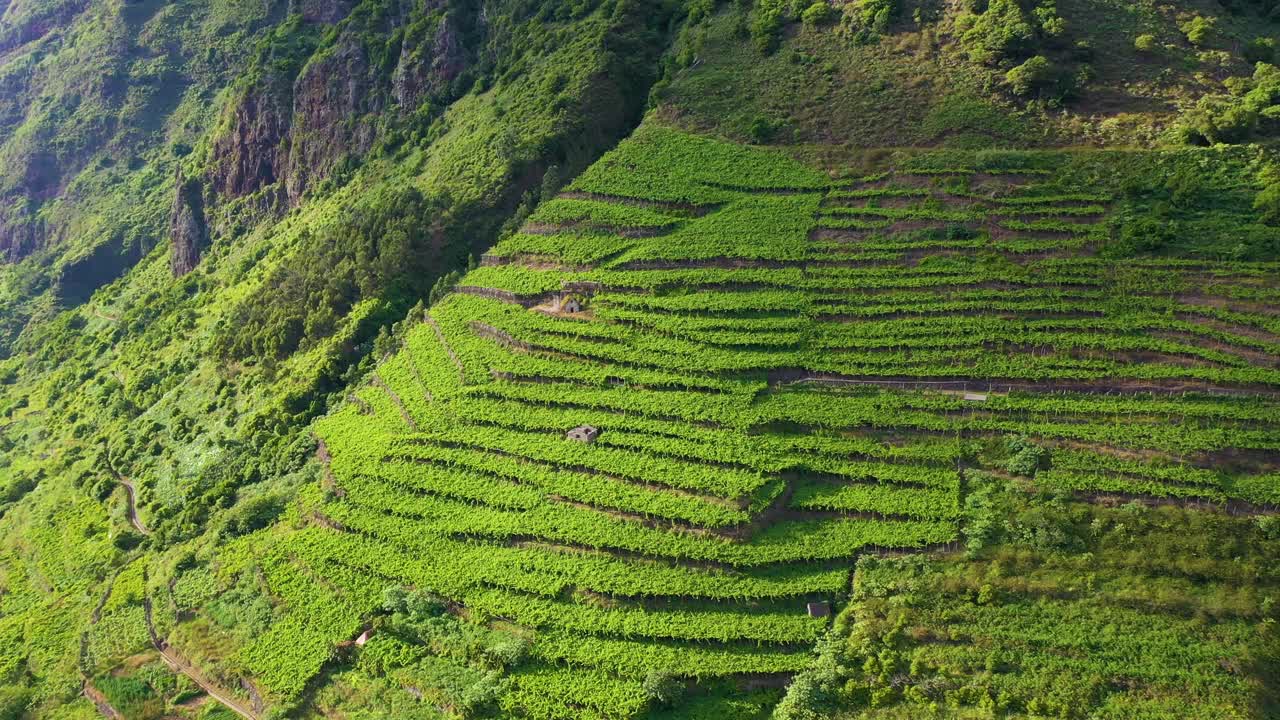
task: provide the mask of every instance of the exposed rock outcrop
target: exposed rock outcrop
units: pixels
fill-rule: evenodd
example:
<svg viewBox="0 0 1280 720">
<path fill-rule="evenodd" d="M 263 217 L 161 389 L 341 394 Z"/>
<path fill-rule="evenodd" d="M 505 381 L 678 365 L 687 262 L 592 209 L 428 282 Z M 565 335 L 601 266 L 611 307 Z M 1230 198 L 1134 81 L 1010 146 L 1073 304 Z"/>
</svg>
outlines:
<svg viewBox="0 0 1280 720">
<path fill-rule="evenodd" d="M 305 21 L 310 23 L 333 24 L 338 22 L 347 16 L 355 3 L 354 0 L 297 0 L 296 11 L 300 13 Z"/>
<path fill-rule="evenodd" d="M 12 206 L 0 212 L 0 260 L 16 261 L 37 250 L 43 245 L 46 233 L 42 222 L 19 207 Z"/>
<path fill-rule="evenodd" d="M 175 197 L 170 217 L 169 230 L 171 246 L 170 267 L 174 276 L 181 276 L 195 268 L 208 241 L 208 231 L 204 212 L 203 191 L 202 183 L 197 179 L 183 180 L 179 175 Z"/>
<path fill-rule="evenodd" d="M 73 20 L 90 6 L 89 0 L 71 0 L 67 2 L 54 3 L 48 2 L 42 3 L 37 0 L 13 0 L 3 3 L 3 21 L 0 21 L 0 52 L 7 52 L 15 48 L 44 38 L 51 33 L 65 28 L 71 24 Z"/>
<path fill-rule="evenodd" d="M 445 94 L 467 66 L 467 59 L 458 23 L 453 13 L 447 13 L 440 20 L 433 32 L 413 35 L 405 38 L 398 63 L 392 77 L 393 94 L 395 101 L 403 112 L 410 113 L 417 109 L 424 99 Z"/>
<path fill-rule="evenodd" d="M 210 174 L 210 182 L 215 192 L 222 197 L 235 198 L 253 193 L 282 179 L 284 166 L 281 147 L 288 135 L 291 116 L 291 79 L 277 76 L 245 90 L 232 109 L 229 128 L 217 137 L 213 145 L 213 168 Z"/>
<path fill-rule="evenodd" d="M 298 206 L 308 190 L 329 176 L 348 158 L 356 160 L 373 149 L 382 129 L 391 125 L 386 114 L 409 115 L 430 99 L 446 105 L 460 89 L 458 80 L 472 63 L 474 49 L 468 47 L 469 29 L 478 21 L 469 10 L 447 9 L 444 0 L 400 0 L 375 13 L 365 13 L 343 24 L 337 38 L 303 63 L 300 70 L 280 69 L 242 90 L 213 146 L 207 182 L 218 200 L 241 198 L 277 184 L 290 206 Z M 351 0 L 294 0 L 294 6 L 311 22 L 335 22 L 350 13 Z M 389 47 L 381 48 L 368 38 L 389 38 Z M 396 28 L 405 28 L 399 47 L 395 46 Z"/>
<path fill-rule="evenodd" d="M 365 48 L 356 33 L 343 33 L 334 46 L 313 57 L 295 83 L 290 149 L 285 179 L 290 204 L 298 205 L 307 188 L 316 181 L 327 176 L 340 159 L 349 155 L 360 156 L 370 149 L 377 135 L 376 115 L 385 105 L 385 93 L 379 91 L 379 79 L 372 70 Z"/>
</svg>

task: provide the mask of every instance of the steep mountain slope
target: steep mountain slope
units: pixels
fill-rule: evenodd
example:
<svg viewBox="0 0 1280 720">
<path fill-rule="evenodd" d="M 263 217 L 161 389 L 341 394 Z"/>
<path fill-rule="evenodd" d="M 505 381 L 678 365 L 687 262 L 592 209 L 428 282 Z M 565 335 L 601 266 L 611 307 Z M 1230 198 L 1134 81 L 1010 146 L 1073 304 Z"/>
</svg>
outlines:
<svg viewBox="0 0 1280 720">
<path fill-rule="evenodd" d="M 0 355 L 6 355 L 31 316 L 46 318 L 56 304 L 83 302 L 98 287 L 121 275 L 162 242 L 177 157 L 212 123 L 217 106 L 211 102 L 250 59 L 256 41 L 284 17 L 285 3 L 229 3 L 9 2 L 0 23 L 4 46 L 0 150 L 6 170 L 0 196 L 0 252 L 9 263 L 0 276 Z"/>
<path fill-rule="evenodd" d="M 102 288 L 85 305 L 28 323 L 3 369 L 3 453 L 0 469 L 5 504 L 6 630 L 37 639 L 13 642 L 3 670 L 13 704 L 41 717 L 77 695 L 84 676 L 111 669 L 121 650 L 145 647 L 138 596 L 122 602 L 127 631 L 112 623 L 89 634 L 96 607 L 118 571 L 140 558 L 159 558 L 151 550 L 201 536 L 208 542 L 269 523 L 310 470 L 300 473 L 313 448 L 306 425 L 361 370 L 360 362 L 385 346 L 391 324 L 428 295 L 433 282 L 497 232 L 507 217 L 592 159 L 636 120 L 660 48 L 664 10 L 642 3 L 608 8 L 579 7 L 543 17 L 516 6 L 489 7 L 490 30 L 474 51 L 484 56 L 469 94 L 433 110 L 424 101 L 419 131 L 384 110 L 376 149 L 335 166 L 328 180 L 313 164 L 315 188 L 290 212 L 286 177 L 234 198 L 216 191 L 229 155 L 215 150 L 230 126 L 221 123 L 183 152 L 176 181 L 152 205 L 162 228 L 172 208 L 177 252 L 161 240 L 128 275 Z M 261 71 L 288 65 L 304 75 L 307 57 L 322 57 L 362 15 L 358 8 L 332 32 L 315 28 L 296 16 L 264 38 L 226 101 L 224 118 L 234 118 Z M 136 488 L 138 513 L 151 538 L 130 532 L 123 516 L 126 480 Z M 14 300 L 53 310 L 59 298 L 38 288 L 14 291 Z M 209 244 L 187 254 L 185 228 L 203 226 Z M 35 256 L 9 270 L 24 283 L 41 260 Z M 236 514 L 211 523 L 211 515 L 231 506 L 244 486 Z M 190 273 L 177 262 L 182 255 L 200 259 Z"/>
<path fill-rule="evenodd" d="M 1280 177 L 1271 147 L 1280 95 L 1269 6 L 1184 3 L 752 3 L 313 1 L 289 4 L 10 3 L 0 27 L 10 88 L 3 93 L 10 263 L 0 273 L 0 611 L 0 717 L 196 717 L 267 717 L 688 717 L 1181 716 L 1265 718 L 1275 712 L 1277 436 Z M 1127 635 L 1111 656 L 1079 639 Z M 1071 628 L 1052 644 L 1035 642 L 1046 623 Z M 582 424 L 600 432 L 591 445 L 565 437 Z M 1137 653 L 1147 662 L 1119 673 L 1116 658 Z M 1176 545 L 1177 534 L 1217 538 L 1211 545 Z M 999 654 L 1013 636 L 1026 659 Z"/>
<path fill-rule="evenodd" d="M 1280 362 L 1275 306 L 1277 264 L 1155 259 L 1112 262 L 1098 257 L 1124 173 L 1163 174 L 1204 159 L 1201 151 L 1163 154 L 901 153 L 868 177 L 816 172 L 784 157 L 647 125 L 533 215 L 525 231 L 500 244 L 405 336 L 405 349 L 381 362 L 368 384 L 316 428 L 332 473 L 304 501 L 295 521 L 247 542 L 286 614 L 238 653 L 267 696 L 295 697 L 339 643 L 372 624 L 378 634 L 356 654 L 354 685 L 380 675 L 403 686 L 442 661 L 473 675 L 496 663 L 511 673 L 507 685 L 484 685 L 493 704 L 528 717 L 633 717 L 661 703 L 664 690 L 691 681 L 692 705 L 713 716 L 756 713 L 776 702 L 775 679 L 814 665 L 808 650 L 829 623 L 805 610 L 846 597 L 854 558 L 955 542 L 980 480 L 966 466 L 1032 476 L 1040 490 L 1221 503 L 1252 513 L 1280 505 L 1277 468 Z M 1268 686 L 1260 669 L 1223 670 L 1207 662 L 1180 669 L 1178 679 L 1134 672 L 1125 692 L 1073 704 L 1028 685 L 1001 702 L 1028 711 L 1123 704 L 1134 712 L 1158 712 L 1184 687 L 1246 681 L 1202 707 L 1203 717 L 1246 716 Z M 500 635 L 474 657 L 434 628 L 446 607 Z M 435 610 L 403 609 L 383 591 L 398 584 L 430 595 Z M 1009 458 L 988 448 L 1002 436 L 1028 435 Z M 440 690 L 454 708 L 479 685 Z M 565 435 L 578 425 L 600 432 L 590 445 Z M 1246 599 L 1238 611 L 1256 620 L 1271 607 Z M 762 690 L 740 698 L 722 679 Z M 1268 640 L 1241 639 L 1249 653 L 1262 653 Z M 497 652 L 506 642 L 528 648 L 513 658 Z M 977 706 L 976 695 L 956 693 L 947 702 Z M 218 565 L 224 573 L 244 572 L 242 561 Z"/>
</svg>

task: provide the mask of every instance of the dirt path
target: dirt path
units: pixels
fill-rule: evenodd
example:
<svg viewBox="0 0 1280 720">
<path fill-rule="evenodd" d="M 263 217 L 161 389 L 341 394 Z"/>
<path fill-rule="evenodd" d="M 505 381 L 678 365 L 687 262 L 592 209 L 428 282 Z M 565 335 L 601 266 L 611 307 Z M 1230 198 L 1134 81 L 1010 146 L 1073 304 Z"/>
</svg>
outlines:
<svg viewBox="0 0 1280 720">
<path fill-rule="evenodd" d="M 1221 397 L 1280 399 L 1280 392 L 1268 387 L 1225 387 L 1206 382 L 1191 380 L 1171 380 L 1163 384 L 1158 381 L 1127 380 L 1122 378 L 1104 378 L 1094 381 L 1050 381 L 1044 382 L 1007 379 L 959 379 L 876 376 L 847 376 L 830 373 L 814 374 L 802 369 L 769 370 L 768 379 L 771 386 L 782 387 L 807 384 L 840 387 L 878 387 L 897 390 L 971 392 L 1000 394 L 1016 392 L 1103 394 L 1116 395 L 1151 395 L 1175 397 L 1187 394 L 1200 394 Z"/>
<path fill-rule="evenodd" d="M 146 625 L 153 645 L 167 665 L 173 670 L 186 676 L 212 698 L 247 720 L 259 720 L 259 716 L 229 693 L 213 684 L 199 670 L 187 663 L 185 659 L 169 648 L 166 642 L 158 636 L 155 630 L 152 617 L 152 605 L 149 597 L 144 602 Z"/>
<path fill-rule="evenodd" d="M 92 685 L 87 679 L 84 684 L 82 692 L 96 707 L 101 715 L 111 720 L 125 720 L 124 716 L 113 707 L 105 696 Z"/>
<path fill-rule="evenodd" d="M 415 432 L 418 429 L 415 421 L 408 411 L 401 398 L 375 371 L 371 379 L 372 384 L 379 387 L 386 392 L 397 408 L 402 419 L 409 428 Z"/>
<path fill-rule="evenodd" d="M 136 530 L 145 536 L 150 536 L 151 532 L 141 520 L 137 512 L 137 495 L 136 488 L 130 479 L 120 473 L 111 462 L 104 443 L 103 454 L 104 462 L 118 483 L 126 489 L 128 504 L 127 512 L 129 521 Z"/>
<path fill-rule="evenodd" d="M 136 490 L 131 481 L 121 476 L 117 476 L 118 482 L 125 488 L 128 498 L 128 517 L 131 524 L 136 530 L 145 536 L 150 536 L 151 532 L 140 519 L 137 512 Z"/>
</svg>

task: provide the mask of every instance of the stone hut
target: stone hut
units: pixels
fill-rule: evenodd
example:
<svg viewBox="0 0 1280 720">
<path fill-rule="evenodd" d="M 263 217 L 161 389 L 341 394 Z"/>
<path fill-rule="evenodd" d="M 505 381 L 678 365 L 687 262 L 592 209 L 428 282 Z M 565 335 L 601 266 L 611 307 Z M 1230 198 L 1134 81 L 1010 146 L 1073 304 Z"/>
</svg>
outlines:
<svg viewBox="0 0 1280 720">
<path fill-rule="evenodd" d="M 598 429 L 594 427 L 584 425 L 573 429 L 568 432 L 565 438 L 587 444 L 591 444 L 595 442 L 599 433 Z"/>
<path fill-rule="evenodd" d="M 581 299 L 575 295 L 566 293 L 558 297 L 554 303 L 553 307 L 556 312 L 567 313 L 578 313 L 582 311 L 583 307 Z"/>
</svg>

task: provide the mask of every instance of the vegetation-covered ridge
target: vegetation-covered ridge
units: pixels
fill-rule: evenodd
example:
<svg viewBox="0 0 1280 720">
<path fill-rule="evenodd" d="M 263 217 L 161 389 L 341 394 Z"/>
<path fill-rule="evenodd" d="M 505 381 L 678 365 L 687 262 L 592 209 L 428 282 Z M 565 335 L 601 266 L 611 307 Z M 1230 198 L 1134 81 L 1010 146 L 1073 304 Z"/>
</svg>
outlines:
<svg viewBox="0 0 1280 720">
<path fill-rule="evenodd" d="M 446 705 L 532 717 L 629 717 L 651 712 L 764 712 L 779 699 L 780 678 L 814 667 L 808 648 L 827 630 L 827 618 L 808 614 L 809 603 L 844 603 L 856 557 L 946 547 L 979 531 L 973 482 L 961 470 L 979 465 L 1047 491 L 1268 512 L 1280 505 L 1280 408 L 1274 262 L 1149 255 L 1113 263 L 1106 255 L 1133 254 L 1117 208 L 1165 190 L 1161 176 L 1127 195 L 1116 168 L 1176 172 L 1181 158 L 1073 157 L 1040 153 L 931 153 L 906 155 L 877 175 L 833 179 L 774 151 L 745 148 L 648 124 L 532 216 L 403 335 L 403 347 L 380 362 L 371 381 L 316 427 L 330 470 L 290 523 L 246 540 L 219 570 L 228 579 L 255 555 L 287 614 L 236 655 L 270 703 L 294 703 L 314 681 L 403 683 L 448 659 L 472 681 L 439 687 Z M 333 649 L 372 626 L 375 639 L 361 650 L 335 675 Z M 600 431 L 593 444 L 565 436 L 584 424 Z M 499 634 L 457 644 L 456 632 Z M 733 700 L 733 682 L 761 690 Z M 1193 205 L 1183 207 L 1188 224 L 1203 220 Z"/>
<path fill-rule="evenodd" d="M 1280 74 L 1273 0 L 782 1 L 630 0 L 174 0 L 13 0 L 0 17 L 0 688 L 0 718 L 482 718 L 1147 717 L 1275 715 L 1277 435 Z M 989 649 L 1016 646 L 1022 663 Z"/>
<path fill-rule="evenodd" d="M 1272 516 L 1259 521 L 1175 508 L 1146 509 L 1136 504 L 1100 508 L 1013 492 L 1000 479 L 974 475 L 975 499 L 969 512 L 978 525 L 1005 527 L 1001 537 L 970 537 L 970 555 L 938 561 L 919 556 L 886 560 L 866 558 L 859 562 L 851 601 L 823 642 L 813 669 L 796 680 L 782 714 L 809 707 L 827 715 L 839 706 L 871 708 L 856 717 L 1088 717 L 1231 718 L 1274 717 L 1280 699 L 1274 680 L 1279 658 L 1275 622 L 1275 558 L 1280 527 Z"/>
<path fill-rule="evenodd" d="M 253 690 L 241 689 L 231 647 L 271 625 L 276 608 L 265 588 L 233 578 L 234 589 L 188 578 L 174 600 L 154 596 L 181 572 L 207 567 L 216 547 L 273 523 L 318 471 L 309 427 L 389 348 L 391 326 L 430 296 L 432 285 L 544 194 L 550 195 L 638 123 L 668 28 L 681 8 L 661 3 L 488 3 L 484 29 L 466 24 L 447 3 L 310 1 L 245 11 L 216 3 L 183 20 L 180 7 L 109 3 L 147 41 L 167 38 L 172 63 L 190 60 L 165 28 L 184 27 L 183 42 L 207 32 L 221 39 L 199 51 L 223 73 L 190 90 L 187 107 L 200 113 L 173 129 L 157 114 L 145 132 L 87 167 L 111 192 L 87 181 L 69 186 L 91 205 L 94 222 L 0 272 L 0 516 L 0 614 L 8 647 L 0 664 L 0 716 L 83 717 L 96 712 L 84 688 L 95 689 L 127 717 L 205 714 L 206 695 L 168 668 L 142 624 L 143 601 L 126 603 L 120 614 L 94 612 L 122 569 L 142 566 L 156 634 L 244 707 L 254 707 Z M 293 102 L 315 112 L 296 127 L 308 137 L 306 190 L 290 201 L 285 176 L 264 175 L 287 145 L 272 117 Z M 100 29 L 86 19 L 4 57 L 15 62 L 57 41 L 69 54 L 47 55 L 41 72 L 67 72 L 70 57 Z M 457 81 L 437 93 L 413 84 L 447 69 L 435 63 L 457 40 L 467 47 Z M 93 259 L 92 246 L 106 240 L 149 242 L 120 267 Z M 87 282 L 70 295 L 51 279 L 63 254 L 81 259 Z M 170 638 L 177 617 L 213 629 L 211 643 L 188 643 L 189 622 Z M 233 170 L 254 169 L 254 188 L 228 185 Z M 342 101 L 375 97 L 382 106 L 348 109 Z M 133 52 L 123 43 L 101 48 L 107 54 Z M 164 64 L 142 52 L 127 62 Z M 414 28 L 390 33 L 385 25 L 402 21 Z M 175 237 L 164 243 L 169 211 Z M 280 93 L 301 84 L 293 101 Z M 143 216 L 146 226 L 122 228 Z M 236 59 L 222 66 L 229 45 Z"/>
</svg>

